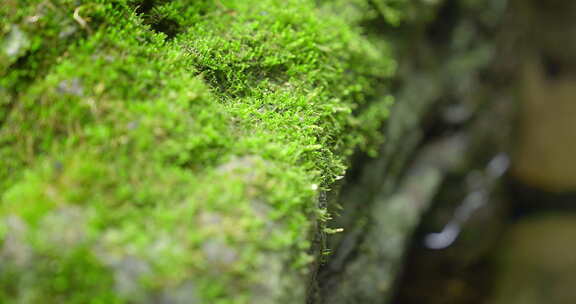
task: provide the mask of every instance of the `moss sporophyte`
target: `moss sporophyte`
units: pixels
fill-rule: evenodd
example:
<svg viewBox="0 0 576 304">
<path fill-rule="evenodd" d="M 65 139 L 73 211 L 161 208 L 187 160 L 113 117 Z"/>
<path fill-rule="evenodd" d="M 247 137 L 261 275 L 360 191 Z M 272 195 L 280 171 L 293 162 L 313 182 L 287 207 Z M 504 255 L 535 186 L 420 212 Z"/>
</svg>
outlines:
<svg viewBox="0 0 576 304">
<path fill-rule="evenodd" d="M 311 259 L 309 235 L 316 217 L 318 195 L 344 174 L 348 157 L 358 148 L 373 152 L 382 139 L 379 128 L 387 116 L 391 98 L 383 93 L 383 82 L 395 69 L 383 42 L 361 32 L 359 18 L 333 13 L 341 1 L 268 0 L 252 1 L 26 0 L 4 0 L 0 8 L 0 232 L 1 244 L 0 303 L 133 303 L 159 299 L 181 303 L 290 303 L 306 294 L 302 280 Z M 338 232 L 326 227 L 325 233 Z"/>
</svg>

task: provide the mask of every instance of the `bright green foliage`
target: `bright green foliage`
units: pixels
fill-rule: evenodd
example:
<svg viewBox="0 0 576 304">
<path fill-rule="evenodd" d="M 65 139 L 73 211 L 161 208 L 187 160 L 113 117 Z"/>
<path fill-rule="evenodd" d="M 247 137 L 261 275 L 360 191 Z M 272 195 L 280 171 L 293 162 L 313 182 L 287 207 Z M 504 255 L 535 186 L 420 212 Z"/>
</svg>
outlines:
<svg viewBox="0 0 576 304">
<path fill-rule="evenodd" d="M 4 0 L 0 8 L 0 234 L 0 303 L 111 303 L 163 301 L 185 303 L 293 303 L 303 296 L 305 271 L 318 194 L 344 173 L 347 157 L 359 146 L 370 153 L 381 140 L 378 131 L 387 114 L 390 98 L 382 93 L 382 81 L 393 72 L 393 63 L 382 49 L 363 37 L 352 19 L 338 17 L 324 4 L 320 10 L 313 1 L 295 0 L 236 1 L 36 0 Z"/>
</svg>

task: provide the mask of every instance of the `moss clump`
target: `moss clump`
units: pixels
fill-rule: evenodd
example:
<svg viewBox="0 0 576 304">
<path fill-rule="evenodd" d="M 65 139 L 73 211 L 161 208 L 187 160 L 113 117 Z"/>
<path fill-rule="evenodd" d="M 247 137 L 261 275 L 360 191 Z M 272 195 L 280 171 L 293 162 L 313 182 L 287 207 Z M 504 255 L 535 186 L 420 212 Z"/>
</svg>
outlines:
<svg viewBox="0 0 576 304">
<path fill-rule="evenodd" d="M 381 140 L 378 129 L 387 114 L 390 97 L 380 96 L 380 81 L 392 74 L 393 61 L 363 36 L 356 25 L 308 1 L 143 1 L 123 0 L 75 1 L 6 0 L 0 9 L 0 227 L 1 248 L 0 303 L 110 303 L 168 301 L 179 303 L 293 303 L 304 298 L 305 265 L 310 261 L 308 236 L 318 208 L 315 202 L 319 191 L 325 190 L 344 172 L 347 157 L 359 146 L 370 152 Z"/>
</svg>

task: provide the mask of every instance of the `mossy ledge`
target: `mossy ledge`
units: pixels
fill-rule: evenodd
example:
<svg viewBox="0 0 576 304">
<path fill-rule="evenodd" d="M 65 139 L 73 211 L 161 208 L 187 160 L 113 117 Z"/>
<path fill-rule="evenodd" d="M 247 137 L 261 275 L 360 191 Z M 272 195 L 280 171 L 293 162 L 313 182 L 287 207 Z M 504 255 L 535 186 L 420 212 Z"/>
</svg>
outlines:
<svg viewBox="0 0 576 304">
<path fill-rule="evenodd" d="M 382 41 L 376 41 L 361 31 L 356 18 L 336 14 L 331 1 L 269 0 L 254 1 L 70 0 L 2 0 L 0 14 L 0 303 L 304 303 L 308 266 L 315 257 L 310 250 L 314 228 L 327 217 L 317 197 L 345 173 L 347 159 L 358 147 L 371 154 L 382 140 L 379 129 L 387 115 L 391 101 L 382 82 L 392 74 L 395 66 Z M 368 7 L 365 0 L 353 2 Z"/>
</svg>

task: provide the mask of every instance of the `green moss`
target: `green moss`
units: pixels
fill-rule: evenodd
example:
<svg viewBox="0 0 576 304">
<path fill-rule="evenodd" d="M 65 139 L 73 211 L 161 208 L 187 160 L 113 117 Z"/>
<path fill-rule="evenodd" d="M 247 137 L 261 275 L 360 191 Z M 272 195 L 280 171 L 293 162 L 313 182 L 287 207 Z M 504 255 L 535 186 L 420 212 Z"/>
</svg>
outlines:
<svg viewBox="0 0 576 304">
<path fill-rule="evenodd" d="M 2 265 L 0 299 L 9 303 L 96 303 L 137 302 L 159 299 L 179 302 L 240 303 L 293 303 L 304 296 L 303 274 L 310 259 L 308 235 L 314 224 L 318 191 L 326 189 L 345 172 L 347 158 L 358 146 L 370 152 L 382 139 L 378 131 L 391 101 L 382 91 L 381 81 L 393 72 L 393 61 L 369 40 L 364 38 L 355 22 L 316 7 L 313 1 L 197 1 L 192 5 L 186 1 L 7 1 L 0 10 L 0 170 Z"/>
</svg>

